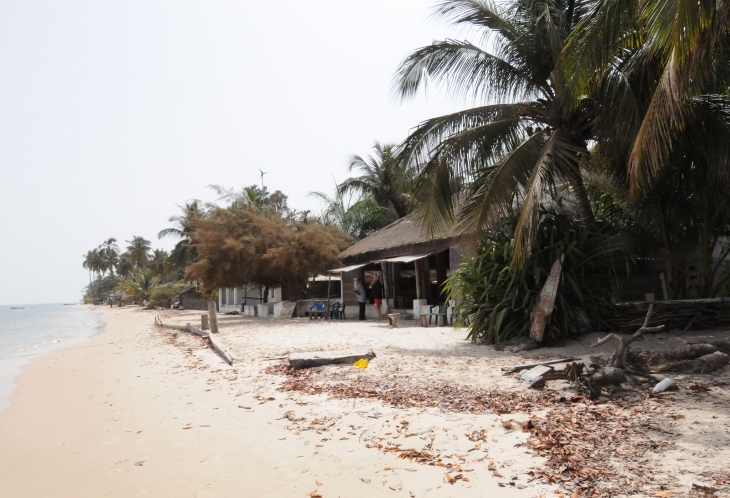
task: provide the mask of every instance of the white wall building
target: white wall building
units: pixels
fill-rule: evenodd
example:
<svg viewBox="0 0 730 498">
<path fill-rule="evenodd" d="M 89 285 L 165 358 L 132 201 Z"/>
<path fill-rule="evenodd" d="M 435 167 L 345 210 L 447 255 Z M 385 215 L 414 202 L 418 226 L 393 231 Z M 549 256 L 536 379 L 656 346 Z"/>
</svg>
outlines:
<svg viewBox="0 0 730 498">
<path fill-rule="evenodd" d="M 254 310 L 256 306 L 263 303 L 262 294 L 263 288 L 258 286 L 251 285 L 240 288 L 219 288 L 219 310 L 221 313 L 236 312 L 253 316 L 257 313 Z M 274 303 L 282 301 L 281 287 L 269 288 L 267 303 Z"/>
</svg>

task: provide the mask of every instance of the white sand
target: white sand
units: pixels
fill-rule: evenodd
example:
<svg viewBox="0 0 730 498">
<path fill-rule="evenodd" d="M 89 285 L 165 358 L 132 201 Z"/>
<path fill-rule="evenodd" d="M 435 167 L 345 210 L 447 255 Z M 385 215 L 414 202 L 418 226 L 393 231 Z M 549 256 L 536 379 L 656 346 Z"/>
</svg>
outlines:
<svg viewBox="0 0 730 498">
<path fill-rule="evenodd" d="M 221 340 L 229 346 L 237 361 L 230 368 L 198 337 L 152 326 L 155 313 L 167 323 L 199 323 L 199 312 L 147 312 L 136 309 L 107 309 L 108 331 L 83 344 L 38 358 L 25 368 L 9 409 L 0 414 L 0 497 L 209 496 L 307 496 L 315 490 L 324 497 L 381 496 L 481 497 L 486 496 L 537 496 L 555 489 L 528 480 L 527 470 L 543 464 L 524 443 L 530 434 L 503 429 L 501 419 L 526 420 L 527 413 L 504 416 L 441 412 L 436 408 L 397 410 L 374 400 L 332 400 L 328 396 L 276 391 L 284 377 L 263 373 L 272 358 L 294 351 L 372 348 L 378 356 L 365 371 L 349 367 L 329 367 L 324 374 L 336 380 L 413 383 L 443 382 L 508 390 L 527 388 L 513 376 L 503 376 L 498 367 L 561 355 L 586 355 L 594 334 L 562 348 L 551 348 L 518 355 L 502 353 L 463 340 L 464 333 L 450 328 L 420 328 L 408 323 L 394 330 L 383 323 L 296 320 L 274 321 L 220 315 Z M 681 496 L 694 483 L 709 483 L 712 473 L 722 471 L 730 460 L 730 407 L 726 390 L 715 388 L 701 398 L 683 391 L 669 396 L 666 411 L 686 417 L 671 420 L 674 446 L 670 451 L 649 456 L 657 471 L 657 486 L 665 481 L 674 496 Z M 415 464 L 366 446 L 367 442 L 388 441 L 422 449 L 433 437 L 433 449 L 461 463 L 462 473 L 470 481 L 444 484 L 445 468 Z M 464 435 L 485 428 L 490 436 L 478 447 Z M 669 336 L 654 336 L 646 343 L 652 348 L 679 342 Z M 316 418 L 335 423 L 320 433 L 305 428 Z M 406 439 L 396 425 L 408 419 L 408 432 L 419 434 Z M 306 420 L 294 423 L 283 417 L 289 409 Z M 501 479 L 486 467 L 492 461 Z M 718 379 L 728 381 L 727 372 Z"/>
</svg>

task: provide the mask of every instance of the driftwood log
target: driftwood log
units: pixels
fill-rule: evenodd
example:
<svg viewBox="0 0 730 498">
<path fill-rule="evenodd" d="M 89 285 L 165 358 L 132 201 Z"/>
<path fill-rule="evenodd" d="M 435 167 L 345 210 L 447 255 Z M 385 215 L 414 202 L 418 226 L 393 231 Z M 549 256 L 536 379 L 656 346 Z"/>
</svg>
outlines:
<svg viewBox="0 0 730 498">
<path fill-rule="evenodd" d="M 502 367 L 501 370 L 510 373 L 512 373 L 524 370 L 530 369 L 537 366 L 542 366 L 563 363 L 567 363 L 572 361 L 576 358 L 566 358 L 564 359 L 560 359 L 530 364 L 521 365 L 510 367 Z"/>
<path fill-rule="evenodd" d="M 572 382 L 578 386 L 578 382 L 582 375 L 585 367 L 584 363 L 577 363 L 573 362 L 566 365 L 562 371 L 556 372 L 548 372 L 535 379 L 530 385 L 531 388 L 538 389 L 545 387 L 546 381 L 553 380 L 564 380 Z"/>
<path fill-rule="evenodd" d="M 618 334 L 612 333 L 597 341 L 590 347 L 595 347 L 613 341 L 617 343 L 616 349 L 607 361 L 598 357 L 591 357 L 590 369 L 585 369 L 582 363 L 569 363 L 561 372 L 548 372 L 533 381 L 529 387 L 540 389 L 550 380 L 564 380 L 574 383 L 577 388 L 581 386 L 588 390 L 590 397 L 594 399 L 600 396 L 603 388 L 612 385 L 619 385 L 642 378 L 652 382 L 657 382 L 662 379 L 650 374 L 668 372 L 704 374 L 726 367 L 730 362 L 730 341 L 719 341 L 711 343 L 690 344 L 677 350 L 653 352 L 645 351 L 633 352 L 629 350 L 632 343 L 643 338 L 645 333 L 662 330 L 665 325 L 649 326 L 654 308 L 651 303 L 640 328 L 632 334 Z M 517 371 L 516 367 L 507 371 Z"/>
<path fill-rule="evenodd" d="M 602 388 L 612 385 L 619 385 L 629 381 L 623 369 L 612 367 L 605 367 L 596 372 L 587 379 L 587 386 L 589 393 L 591 399 L 595 399 L 600 396 Z"/>
<path fill-rule="evenodd" d="M 626 365 L 626 361 L 629 350 L 629 346 L 634 342 L 642 338 L 645 332 L 654 332 L 664 329 L 663 325 L 655 327 L 649 327 L 648 324 L 653 312 L 653 302 L 649 307 L 643 324 L 633 335 L 621 335 L 612 333 L 601 339 L 590 347 L 596 347 L 607 343 L 612 340 L 618 342 L 617 348 L 611 361 L 609 361 L 609 366 L 623 369 Z"/>
<path fill-rule="evenodd" d="M 361 359 L 366 359 L 369 361 L 376 357 L 375 353 L 372 350 L 368 352 L 362 351 L 339 351 L 317 352 L 293 353 L 289 355 L 288 359 L 290 367 L 294 369 L 309 368 L 334 364 L 347 364 L 351 365 Z"/>
<path fill-rule="evenodd" d="M 717 351 L 692 360 L 684 360 L 660 365 L 652 370 L 656 372 L 670 372 L 693 373 L 698 374 L 709 373 L 724 367 L 730 362 L 730 355 Z"/>
</svg>

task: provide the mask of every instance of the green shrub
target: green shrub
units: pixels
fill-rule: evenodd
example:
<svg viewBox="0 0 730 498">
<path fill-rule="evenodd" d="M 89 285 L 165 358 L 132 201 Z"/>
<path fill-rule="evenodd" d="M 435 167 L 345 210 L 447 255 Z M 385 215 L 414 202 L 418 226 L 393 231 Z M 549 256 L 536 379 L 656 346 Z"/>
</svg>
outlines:
<svg viewBox="0 0 730 498">
<path fill-rule="evenodd" d="M 454 322 L 456 326 L 468 325 L 468 338 L 474 342 L 497 343 L 516 337 L 529 335 L 531 314 L 548 275 L 555 261 L 564 255 L 563 267 L 553 312 L 545 331 L 545 340 L 549 342 L 570 337 L 582 329 L 601 329 L 600 310 L 610 305 L 612 256 L 621 256 L 621 247 L 616 241 L 615 232 L 598 224 L 586 225 L 572 220 L 568 215 L 542 209 L 535 246 L 522 266 L 511 266 L 515 219 L 508 220 L 493 234 L 483 240 L 476 256 L 459 267 L 447 280 L 445 288 L 451 298 L 457 301 L 454 311 Z"/>
<path fill-rule="evenodd" d="M 179 293 L 182 287 L 178 284 L 173 283 L 157 286 L 151 294 L 151 299 L 156 300 L 168 300 L 172 299 L 175 295 Z"/>
</svg>

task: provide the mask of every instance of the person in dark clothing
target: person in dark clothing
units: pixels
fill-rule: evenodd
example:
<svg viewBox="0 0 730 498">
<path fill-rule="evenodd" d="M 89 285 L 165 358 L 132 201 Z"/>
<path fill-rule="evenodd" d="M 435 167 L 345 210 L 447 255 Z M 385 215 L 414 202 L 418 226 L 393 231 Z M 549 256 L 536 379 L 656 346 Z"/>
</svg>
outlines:
<svg viewBox="0 0 730 498">
<path fill-rule="evenodd" d="M 354 290 L 356 294 L 356 299 L 358 303 L 359 307 L 359 320 L 365 320 L 366 295 L 366 291 L 362 277 L 358 279 L 355 279 Z"/>
<path fill-rule="evenodd" d="M 372 298 L 373 306 L 376 311 L 378 315 L 378 320 L 381 320 L 383 317 L 381 310 L 381 306 L 383 297 L 383 286 L 379 279 L 380 278 L 375 274 L 374 278 L 369 287 L 372 292 Z"/>
</svg>

